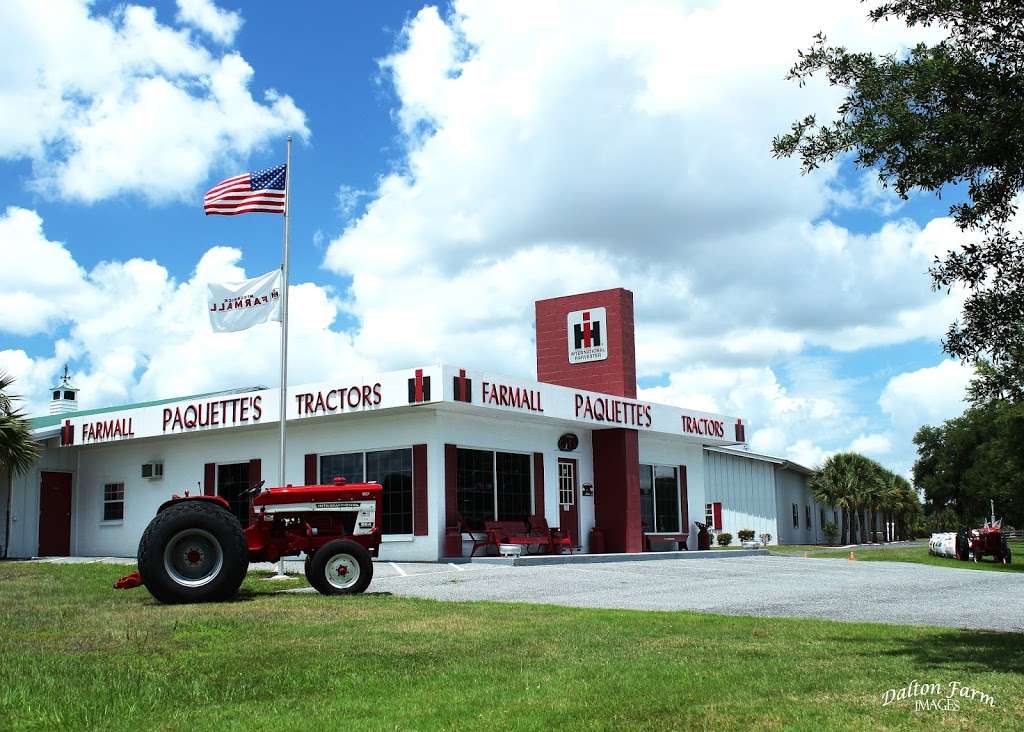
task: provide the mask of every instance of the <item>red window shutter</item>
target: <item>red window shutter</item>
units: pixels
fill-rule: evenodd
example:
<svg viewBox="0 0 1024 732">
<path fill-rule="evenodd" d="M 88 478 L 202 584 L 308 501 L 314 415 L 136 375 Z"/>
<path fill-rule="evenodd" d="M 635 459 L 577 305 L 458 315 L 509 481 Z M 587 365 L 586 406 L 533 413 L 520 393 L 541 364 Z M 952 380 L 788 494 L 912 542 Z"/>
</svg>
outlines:
<svg viewBox="0 0 1024 732">
<path fill-rule="evenodd" d="M 457 488 L 457 447 L 453 444 L 445 444 L 445 495 L 446 525 L 455 525 L 459 521 L 458 511 Z"/>
<path fill-rule="evenodd" d="M 687 469 L 685 465 L 679 465 L 679 476 L 680 498 L 682 519 L 681 526 L 682 532 L 689 533 L 688 502 Z"/>
<path fill-rule="evenodd" d="M 713 503 L 713 508 L 714 526 L 715 530 L 722 530 L 722 504 L 718 502 Z"/>
<path fill-rule="evenodd" d="M 204 467 L 204 478 L 203 489 L 204 495 L 211 496 L 215 495 L 216 489 L 216 463 L 207 463 Z"/>
<path fill-rule="evenodd" d="M 541 517 L 545 516 L 544 486 L 544 455 L 540 452 L 533 453 L 534 467 L 534 514 Z"/>
<path fill-rule="evenodd" d="M 259 484 L 262 479 L 261 474 L 261 459 L 251 459 L 249 462 L 249 481 L 250 487 L 254 487 Z M 250 499 L 249 504 L 249 513 L 250 523 L 254 520 L 256 515 Z"/>
<path fill-rule="evenodd" d="M 427 474 L 427 444 L 419 444 L 412 447 L 413 468 L 412 485 L 413 493 L 413 522 L 414 536 L 426 536 L 428 532 L 428 497 Z"/>
<path fill-rule="evenodd" d="M 317 485 L 317 454 L 306 454 L 304 460 L 304 485 Z"/>
<path fill-rule="evenodd" d="M 251 459 L 249 462 L 249 481 L 251 486 L 255 486 L 262 480 L 261 471 L 261 459 Z"/>
</svg>

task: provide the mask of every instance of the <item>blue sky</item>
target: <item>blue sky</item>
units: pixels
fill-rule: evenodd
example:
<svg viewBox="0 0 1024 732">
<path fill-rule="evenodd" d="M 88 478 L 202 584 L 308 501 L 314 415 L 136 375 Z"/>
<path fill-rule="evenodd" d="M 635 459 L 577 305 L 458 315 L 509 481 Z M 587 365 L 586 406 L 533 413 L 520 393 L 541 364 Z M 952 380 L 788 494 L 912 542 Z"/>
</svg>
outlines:
<svg viewBox="0 0 1024 732">
<path fill-rule="evenodd" d="M 957 415 L 969 370 L 944 358 L 938 339 L 958 309 L 958 296 L 932 293 L 925 269 L 933 256 L 960 242 L 945 216 L 955 192 L 901 202 L 846 163 L 801 178 L 794 162 L 771 159 L 770 137 L 808 110 L 827 114 L 839 97 L 821 83 L 802 90 L 781 80 L 796 51 L 819 28 L 856 47 L 897 51 L 922 35 L 917 31 L 868 25 L 856 1 L 827 7 L 795 0 L 790 17 L 738 2 L 563 3 L 541 14 L 522 4 L 304 3 L 301 8 L 204 0 L 131 4 L 61 0 L 46 13 L 34 4 L 10 4 L 0 31 L 20 72 L 6 74 L 0 149 L 0 253 L 12 264 L 1 278 L 0 365 L 16 375 L 34 410 L 44 406 L 45 389 L 67 359 L 88 407 L 275 380 L 273 326 L 214 340 L 199 305 L 206 280 L 266 272 L 279 264 L 282 222 L 274 216 L 204 217 L 201 193 L 225 176 L 282 162 L 287 133 L 297 137 L 293 157 L 292 283 L 297 285 L 293 362 L 299 379 L 444 360 L 532 377 L 532 303 L 535 298 L 622 284 L 636 292 L 641 385 L 647 398 L 742 415 L 752 424 L 753 448 L 812 463 L 839 449 L 859 448 L 903 471 L 910 466 L 915 426 Z"/>
<path fill-rule="evenodd" d="M 376 60 L 393 52 L 402 26 L 422 4 L 396 2 L 364 4 L 311 1 L 300 11 L 247 12 L 235 46 L 256 71 L 255 88 L 278 88 L 292 96 L 307 116 L 312 133 L 308 143 L 296 143 L 294 157 L 292 238 L 295 243 L 291 264 L 299 279 L 316 277 L 323 256 L 313 243 L 316 231 L 337 232 L 342 223 L 337 196 L 341 184 L 369 191 L 379 175 L 402 157 L 391 115 L 395 96 L 382 80 Z M 280 264 L 281 231 L 277 217 L 251 216 L 232 219 L 204 217 L 201 203 L 203 190 L 197 189 L 193 200 L 140 207 L 137 195 L 126 194 L 90 205 L 58 200 L 31 191 L 26 184 L 32 173 L 31 160 L 5 161 L 0 193 L 5 204 L 33 208 L 44 215 L 49 237 L 69 243 L 79 264 L 89 269 L 102 260 L 154 256 L 178 278 L 187 277 L 202 253 L 214 242 L 244 247 L 247 268 L 264 272 Z M 283 161 L 285 146 L 280 136 L 247 158 L 250 168 L 268 167 Z M 154 3 L 159 21 L 173 23 L 176 12 L 175 2 Z M 96 2 L 94 16 L 114 11 L 121 2 Z M 220 166 L 205 183 L 242 171 Z M 0 336 L 1 347 L 16 346 L 15 339 Z M 241 9 L 241 3 L 223 2 L 224 9 Z"/>
</svg>

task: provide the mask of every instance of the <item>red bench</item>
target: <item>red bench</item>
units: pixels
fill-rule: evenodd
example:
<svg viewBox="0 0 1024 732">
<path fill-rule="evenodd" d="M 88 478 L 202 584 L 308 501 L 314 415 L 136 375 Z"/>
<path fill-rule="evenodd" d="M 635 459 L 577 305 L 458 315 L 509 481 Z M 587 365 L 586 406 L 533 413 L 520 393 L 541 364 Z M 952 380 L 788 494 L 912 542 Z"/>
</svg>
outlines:
<svg viewBox="0 0 1024 732">
<path fill-rule="evenodd" d="M 573 550 L 571 537 L 564 534 L 560 528 L 549 528 L 547 521 L 543 516 L 530 516 L 527 521 L 531 535 L 547 537 L 547 550 L 549 554 L 556 554 L 561 553 L 562 547 L 566 547 L 571 555 Z"/>
<path fill-rule="evenodd" d="M 462 525 L 462 531 L 468 534 L 473 543 L 470 557 L 475 556 L 476 552 L 482 549 L 486 552 L 492 546 L 498 553 L 502 544 L 518 545 L 524 547 L 524 553 L 559 553 L 563 547 L 568 547 L 572 553 L 572 543 L 570 538 L 566 536 L 558 528 L 550 529 L 544 517 L 532 516 L 525 521 L 484 521 L 484 529 L 471 529 Z"/>
<path fill-rule="evenodd" d="M 549 537 L 545 535 L 535 535 L 530 532 L 526 523 L 519 521 L 485 521 L 484 526 L 488 536 L 487 545 L 493 546 L 500 551 L 500 544 L 507 544 L 523 546 L 525 553 L 538 553 L 543 552 L 549 541 Z M 535 552 L 531 552 L 532 547 L 536 547 Z"/>
<path fill-rule="evenodd" d="M 677 544 L 679 550 L 687 550 L 687 545 L 688 533 L 676 533 L 674 534 L 644 534 L 645 551 L 650 552 L 659 551 L 653 547 L 657 544 L 672 542 Z"/>
</svg>

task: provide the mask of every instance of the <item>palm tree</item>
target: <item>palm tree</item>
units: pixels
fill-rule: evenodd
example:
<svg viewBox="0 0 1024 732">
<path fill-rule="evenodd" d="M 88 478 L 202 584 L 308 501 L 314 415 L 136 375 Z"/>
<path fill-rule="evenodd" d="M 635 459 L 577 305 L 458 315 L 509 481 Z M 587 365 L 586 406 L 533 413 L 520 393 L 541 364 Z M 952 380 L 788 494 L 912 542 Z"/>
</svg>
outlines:
<svg viewBox="0 0 1024 732">
<path fill-rule="evenodd" d="M 864 509 L 869 497 L 870 482 L 864 480 L 863 467 L 857 460 L 851 460 L 849 468 L 850 472 L 850 496 L 848 500 L 850 502 L 854 521 L 851 525 L 851 532 L 856 535 L 851 537 L 851 543 L 862 544 L 865 540 L 865 524 Z"/>
<path fill-rule="evenodd" d="M 880 466 L 880 484 L 873 518 L 876 541 L 884 541 L 889 539 L 888 531 L 880 531 L 879 520 L 882 521 L 883 526 L 889 523 L 890 511 L 899 494 L 898 486 L 895 480 L 899 477 L 894 473 Z"/>
<path fill-rule="evenodd" d="M 0 371 L 0 466 L 13 473 L 24 473 L 30 469 L 38 457 L 38 444 L 32 439 L 28 422 L 22 410 L 14 408 L 14 404 L 20 397 L 6 393 L 15 380 L 4 372 Z"/>
<path fill-rule="evenodd" d="M 895 482 L 899 477 L 875 461 L 869 460 L 873 473 L 866 490 L 868 518 L 872 541 L 879 541 L 879 514 L 883 513 L 890 502 L 898 494 L 898 488 Z"/>
<path fill-rule="evenodd" d="M 833 455 L 826 459 L 810 478 L 809 485 L 817 499 L 843 509 L 842 542 L 861 543 L 866 539 L 866 519 L 864 512 L 879 502 L 882 491 L 881 473 L 883 469 L 875 462 L 858 453 L 846 452 Z"/>
<path fill-rule="evenodd" d="M 840 543 L 846 543 L 851 530 L 850 513 L 855 507 L 852 501 L 854 494 L 854 486 L 856 475 L 851 453 L 839 453 L 828 457 L 809 479 L 809 487 L 816 500 L 841 509 L 843 514 L 840 538 Z"/>
<path fill-rule="evenodd" d="M 849 535 L 851 505 L 849 501 L 850 493 L 850 477 L 847 462 L 841 457 L 833 456 L 825 461 L 811 476 L 808 483 L 814 502 L 841 510 L 842 514 L 839 524 L 839 534 L 838 539 L 840 544 L 846 543 Z"/>
<path fill-rule="evenodd" d="M 922 508 L 917 494 L 909 482 L 897 475 L 895 481 L 897 497 L 894 503 L 894 521 L 896 528 L 896 536 L 901 540 L 910 538 L 908 528 L 911 518 L 921 512 Z"/>
</svg>

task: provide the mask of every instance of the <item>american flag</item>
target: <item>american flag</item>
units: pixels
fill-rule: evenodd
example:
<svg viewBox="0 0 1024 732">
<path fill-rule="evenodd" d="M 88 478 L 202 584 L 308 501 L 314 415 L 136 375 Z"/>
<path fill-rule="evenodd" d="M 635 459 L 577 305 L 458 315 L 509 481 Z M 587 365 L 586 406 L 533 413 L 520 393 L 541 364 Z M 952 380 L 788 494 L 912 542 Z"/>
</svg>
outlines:
<svg viewBox="0 0 1024 732">
<path fill-rule="evenodd" d="M 233 215 L 258 212 L 285 214 L 286 208 L 286 165 L 283 164 L 272 168 L 243 174 L 229 178 L 219 183 L 207 192 L 204 198 L 204 210 L 207 215 Z"/>
</svg>

